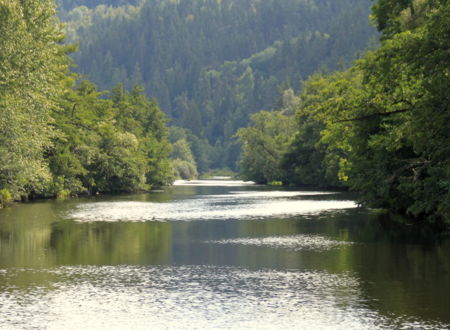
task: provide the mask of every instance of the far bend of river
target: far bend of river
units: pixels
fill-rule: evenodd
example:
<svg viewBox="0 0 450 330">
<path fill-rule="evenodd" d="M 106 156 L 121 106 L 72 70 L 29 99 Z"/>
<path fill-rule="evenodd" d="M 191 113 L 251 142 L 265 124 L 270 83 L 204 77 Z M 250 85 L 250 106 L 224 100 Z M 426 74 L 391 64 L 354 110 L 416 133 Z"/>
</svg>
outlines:
<svg viewBox="0 0 450 330">
<path fill-rule="evenodd" d="M 247 184 L 239 181 L 197 181 L 181 182 L 165 191 L 146 194 L 81 198 L 64 201 L 43 201 L 18 205 L 0 211 L 0 329 L 335 329 L 450 329 L 450 240 L 446 238 L 425 242 L 416 240 L 392 227 L 386 227 L 375 213 L 356 206 L 351 195 L 344 193 L 296 190 Z"/>
</svg>

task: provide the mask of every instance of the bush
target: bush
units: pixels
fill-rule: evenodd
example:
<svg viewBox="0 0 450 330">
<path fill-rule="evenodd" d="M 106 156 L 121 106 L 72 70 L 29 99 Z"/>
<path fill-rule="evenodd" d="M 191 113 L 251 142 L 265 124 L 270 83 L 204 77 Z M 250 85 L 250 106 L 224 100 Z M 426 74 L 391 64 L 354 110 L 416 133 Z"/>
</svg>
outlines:
<svg viewBox="0 0 450 330">
<path fill-rule="evenodd" d="M 0 208 L 6 206 L 11 203 L 12 203 L 13 199 L 11 194 L 9 190 L 7 189 L 1 189 L 0 192 Z"/>
<path fill-rule="evenodd" d="M 198 175 L 195 165 L 187 161 L 179 159 L 175 159 L 173 162 L 174 176 L 179 179 L 189 180 L 191 179 L 195 179 L 199 176 Z"/>
<path fill-rule="evenodd" d="M 69 198 L 71 194 L 69 190 L 61 190 L 56 193 L 56 199 L 57 199 L 61 200 Z"/>
</svg>

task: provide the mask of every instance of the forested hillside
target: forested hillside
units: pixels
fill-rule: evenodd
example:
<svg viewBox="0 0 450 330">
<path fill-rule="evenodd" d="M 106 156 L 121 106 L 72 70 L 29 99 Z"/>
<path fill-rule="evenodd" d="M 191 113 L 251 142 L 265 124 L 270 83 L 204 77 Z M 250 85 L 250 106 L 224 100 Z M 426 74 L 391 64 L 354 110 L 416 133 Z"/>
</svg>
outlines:
<svg viewBox="0 0 450 330">
<path fill-rule="evenodd" d="M 185 128 L 200 171 L 220 167 L 235 167 L 239 150 L 233 137 L 237 129 L 247 124 L 250 114 L 259 110 L 273 108 L 281 98 L 282 91 L 290 87 L 298 90 L 300 82 L 317 70 L 330 71 L 348 66 L 358 53 L 367 47 L 370 37 L 376 35 L 368 22 L 370 1 L 352 0 L 335 1 L 331 0 L 204 0 L 182 1 L 157 0 L 153 1 L 69 1 L 61 0 L 60 16 L 65 22 L 69 42 L 79 42 L 79 51 L 73 55 L 79 73 L 85 74 L 102 88 L 109 89 L 120 81 L 128 88 L 141 83 L 147 95 L 156 97 L 161 107 L 171 118 L 171 124 Z"/>
</svg>

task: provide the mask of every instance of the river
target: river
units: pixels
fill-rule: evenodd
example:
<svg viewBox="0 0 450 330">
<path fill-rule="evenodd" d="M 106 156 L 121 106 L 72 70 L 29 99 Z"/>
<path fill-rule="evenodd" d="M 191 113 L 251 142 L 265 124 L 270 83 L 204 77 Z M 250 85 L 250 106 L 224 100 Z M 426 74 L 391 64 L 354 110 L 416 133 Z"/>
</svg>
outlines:
<svg viewBox="0 0 450 330">
<path fill-rule="evenodd" d="M 427 240 L 385 224 L 380 214 L 357 206 L 352 195 L 347 193 L 260 186 L 238 181 L 205 180 L 186 182 L 180 181 L 166 190 L 146 194 L 76 198 L 63 201 L 41 201 L 17 205 L 0 211 L 0 329 L 347 329 L 450 329 L 450 240 L 445 238 Z"/>
</svg>

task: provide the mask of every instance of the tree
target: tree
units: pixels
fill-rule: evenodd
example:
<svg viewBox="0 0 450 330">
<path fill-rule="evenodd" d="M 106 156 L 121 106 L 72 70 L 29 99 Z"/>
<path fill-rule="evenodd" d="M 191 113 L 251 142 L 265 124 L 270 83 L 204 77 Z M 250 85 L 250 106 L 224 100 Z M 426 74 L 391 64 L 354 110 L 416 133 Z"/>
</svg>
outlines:
<svg viewBox="0 0 450 330">
<path fill-rule="evenodd" d="M 240 163 L 241 172 L 245 180 L 252 180 L 259 183 L 266 183 L 274 181 L 286 181 L 285 175 L 280 164 L 283 154 L 285 153 L 291 139 L 294 129 L 294 125 L 291 117 L 285 115 L 280 111 L 271 112 L 261 111 L 251 116 L 252 126 L 239 129 L 236 135 L 242 144 L 242 151 Z"/>
<path fill-rule="evenodd" d="M 360 193 L 360 203 L 371 207 L 382 208 L 405 215 L 419 222 L 427 222 L 445 229 L 450 218 L 450 131 L 447 126 L 450 119 L 450 74 L 448 65 L 450 32 L 450 4 L 446 1 L 432 0 L 399 2 L 380 0 L 374 10 L 383 34 L 380 47 L 376 50 L 369 52 L 349 70 L 324 77 L 319 75 L 311 77 L 303 87 L 296 115 L 297 123 L 295 137 L 284 155 L 283 167 L 287 182 L 298 184 L 327 185 L 343 184 Z M 251 148 L 244 144 L 244 161 L 248 160 L 243 174 L 250 169 L 252 174 L 264 181 L 264 166 L 271 163 L 270 174 L 280 170 L 267 146 L 271 135 L 260 129 L 245 128 L 245 141 L 257 141 Z M 262 152 L 257 149 L 261 144 L 265 147 Z"/>
<path fill-rule="evenodd" d="M 172 159 L 174 159 L 174 173 L 175 177 L 185 179 L 195 179 L 198 175 L 196 167 L 196 163 L 192 154 L 191 149 L 188 143 L 185 138 L 181 138 L 173 144 Z"/>
<path fill-rule="evenodd" d="M 294 137 L 285 154 L 281 164 L 286 173 L 288 183 L 299 185 L 307 185 L 325 187 L 339 187 L 344 185 L 344 176 L 340 174 L 340 165 L 346 163 L 350 148 L 338 134 L 345 134 L 345 125 L 331 129 L 334 135 L 327 134 L 326 128 L 333 124 L 331 118 L 343 116 L 347 106 L 341 103 L 348 101 L 350 96 L 354 96 L 354 92 L 359 86 L 359 78 L 351 71 L 346 72 L 340 72 L 327 76 L 317 74 L 312 76 L 303 84 L 299 102 L 295 115 L 296 124 Z"/>
<path fill-rule="evenodd" d="M 55 6 L 52 0 L 31 0 L 26 2 L 17 0 L 0 0 L 0 75 L 0 187 L 11 191 L 14 198 L 26 197 L 30 194 L 44 193 L 51 179 L 50 173 L 43 154 L 51 145 L 51 140 L 55 133 L 52 123 L 51 113 L 59 107 L 58 101 L 63 92 L 63 86 L 61 82 L 65 76 L 69 62 L 65 54 L 68 48 L 59 45 L 62 38 L 61 28 L 55 16 Z"/>
<path fill-rule="evenodd" d="M 132 133 L 138 138 L 139 144 L 139 151 L 146 162 L 146 167 L 145 171 L 146 183 L 153 186 L 161 186 L 170 184 L 173 180 L 171 164 L 169 160 L 171 148 L 168 138 L 168 131 L 165 116 L 157 104 L 155 100 L 150 101 L 145 97 L 143 88 L 138 85 L 134 86 L 130 93 L 125 92 L 122 85 L 118 85 L 114 89 L 111 96 L 116 115 L 116 119 L 118 127 L 125 131 Z"/>
<path fill-rule="evenodd" d="M 431 1 L 412 1 L 409 6 L 398 13 L 393 9 L 392 17 L 387 15 L 387 24 L 395 20 L 397 32 L 390 30 L 385 34 L 380 48 L 367 54 L 352 70 L 358 78 L 353 85 L 345 81 L 329 84 L 330 95 L 322 94 L 324 100 L 317 105 L 318 115 L 324 118 L 326 126 L 321 133 L 323 141 L 331 147 L 342 152 L 345 156 L 340 163 L 340 177 L 353 189 L 361 192 L 361 202 L 372 207 L 379 207 L 410 216 L 419 221 L 426 221 L 439 225 L 450 219 L 450 166 L 449 131 L 447 125 L 450 118 L 448 90 L 450 86 L 448 62 L 449 52 L 447 44 L 450 39 L 449 22 L 449 4 L 445 1 Z"/>
<path fill-rule="evenodd" d="M 359 130 L 355 130 L 355 139 L 368 141 L 364 144 L 358 144 L 354 151 L 355 163 L 350 173 L 353 178 L 353 187 L 362 190 L 366 199 L 370 205 L 385 207 L 424 220 L 437 223 L 450 219 L 450 151 L 449 147 L 450 135 L 447 125 L 450 119 L 450 107 L 448 91 L 450 87 L 449 67 L 448 67 L 450 31 L 448 27 L 450 23 L 450 4 L 446 1 L 433 1 L 413 1 L 394 18 L 388 18 L 388 22 L 395 21 L 400 23 L 399 32 L 391 36 L 387 34 L 382 45 L 378 50 L 368 54 L 365 59 L 358 64 L 364 74 L 364 83 L 366 90 L 365 104 L 369 105 L 365 114 L 357 114 L 354 123 Z M 364 175 L 363 168 L 368 166 L 377 168 L 377 174 L 371 179 Z M 369 136 L 360 129 L 364 124 L 371 125 Z"/>
</svg>

